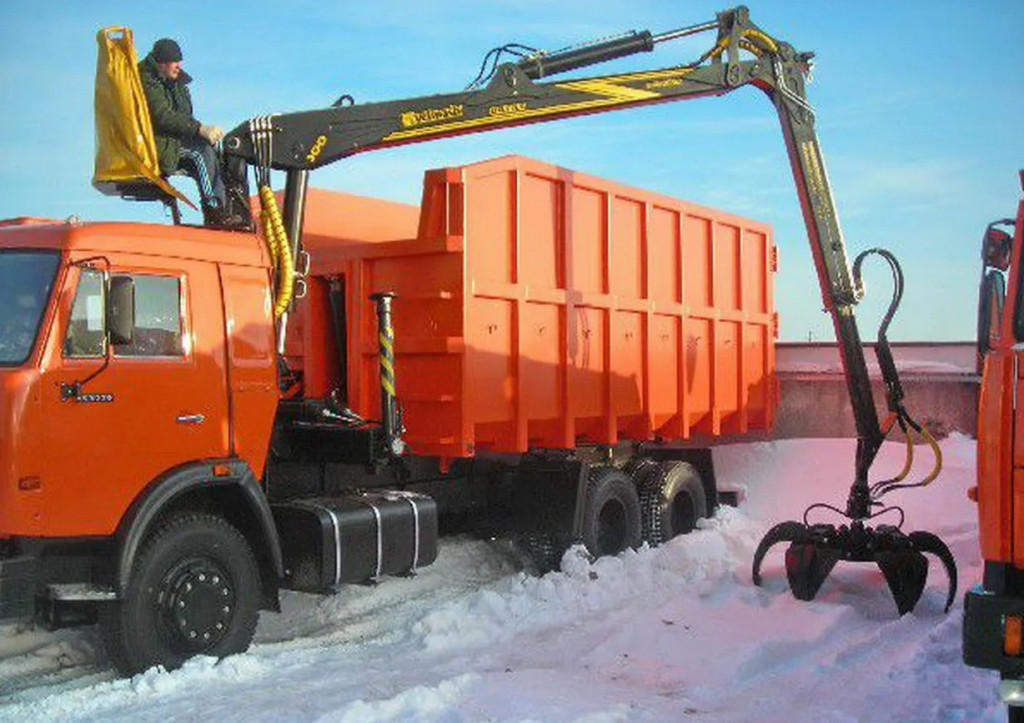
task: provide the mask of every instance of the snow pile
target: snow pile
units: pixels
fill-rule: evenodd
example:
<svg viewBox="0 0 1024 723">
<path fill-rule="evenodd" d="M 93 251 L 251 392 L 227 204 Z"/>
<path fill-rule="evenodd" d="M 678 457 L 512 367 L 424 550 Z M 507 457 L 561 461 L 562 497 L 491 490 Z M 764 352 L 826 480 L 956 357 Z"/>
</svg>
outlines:
<svg viewBox="0 0 1024 723">
<path fill-rule="evenodd" d="M 232 721 L 575 721 L 597 723 L 620 721 L 1002 721 L 1005 715 L 995 695 L 996 675 L 963 667 L 960 657 L 961 595 L 950 614 L 943 613 L 947 583 L 941 564 L 931 558 L 929 585 L 914 613 L 900 618 L 879 570 L 873 565 L 838 564 L 813 603 L 797 602 L 789 593 L 782 564 L 783 545 L 774 548 L 763 565 L 764 588 L 753 587 L 750 579 L 752 554 L 763 533 L 777 521 L 799 518 L 810 501 L 844 505 L 853 463 L 854 443 L 849 440 L 789 440 L 716 449 L 719 482 L 747 493 L 740 509 L 724 508 L 697 531 L 656 549 L 643 549 L 591 562 L 576 548 L 566 553 L 560 571 L 537 578 L 524 573 L 506 545 L 470 539 L 445 540 L 437 563 L 411 579 L 389 580 L 375 588 L 350 587 L 329 598 L 287 593 L 282 615 L 264 614 L 251 652 L 219 662 L 201 658 L 172 673 L 154 670 L 129 680 L 117 680 L 91 630 L 46 633 L 11 625 L 0 630 L 0 720 L 24 722 L 89 720 L 160 721 L 201 719 Z M 947 541 L 959 562 L 962 586 L 980 578 L 974 505 L 964 495 L 974 478 L 974 441 L 956 435 L 944 441 L 945 471 L 936 484 L 893 500 L 906 505 L 906 530 L 929 529 Z M 895 474 L 902 466 L 903 447 L 887 444 L 874 468 L 877 477 Z M 927 467 L 928 450 L 920 447 L 916 456 Z"/>
</svg>

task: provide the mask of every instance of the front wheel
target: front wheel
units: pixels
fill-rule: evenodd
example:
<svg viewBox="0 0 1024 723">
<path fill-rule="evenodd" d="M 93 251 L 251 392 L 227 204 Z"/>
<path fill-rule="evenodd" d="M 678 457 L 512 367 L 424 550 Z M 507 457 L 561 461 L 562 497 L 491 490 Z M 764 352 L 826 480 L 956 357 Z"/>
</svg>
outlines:
<svg viewBox="0 0 1024 723">
<path fill-rule="evenodd" d="M 245 651 L 251 643 L 257 623 L 260 597 L 258 568 L 252 550 L 243 535 L 223 519 L 212 514 L 196 512 L 172 517 L 163 523 L 149 536 L 134 563 L 124 598 L 100 611 L 100 627 L 111 659 L 122 673 L 130 675 L 156 665 L 171 669 L 179 667 L 190 657 L 201 654 L 221 657 Z"/>
</svg>

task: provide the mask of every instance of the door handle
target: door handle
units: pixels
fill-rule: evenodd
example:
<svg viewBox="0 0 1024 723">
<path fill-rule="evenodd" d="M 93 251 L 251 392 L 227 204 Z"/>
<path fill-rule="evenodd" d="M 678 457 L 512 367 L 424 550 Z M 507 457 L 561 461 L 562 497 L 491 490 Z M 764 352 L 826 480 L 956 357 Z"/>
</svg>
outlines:
<svg viewBox="0 0 1024 723">
<path fill-rule="evenodd" d="M 205 416 L 202 414 L 188 414 L 184 415 L 179 415 L 175 420 L 180 424 L 202 424 L 205 420 Z"/>
</svg>

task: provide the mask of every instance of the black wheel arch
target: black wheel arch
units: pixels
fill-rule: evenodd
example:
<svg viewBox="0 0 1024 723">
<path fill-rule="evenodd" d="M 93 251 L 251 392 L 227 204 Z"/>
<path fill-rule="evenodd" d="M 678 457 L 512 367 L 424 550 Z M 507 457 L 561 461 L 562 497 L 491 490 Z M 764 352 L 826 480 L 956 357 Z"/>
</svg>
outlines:
<svg viewBox="0 0 1024 723">
<path fill-rule="evenodd" d="M 123 596 L 127 587 L 133 564 L 144 541 L 160 520 L 177 511 L 206 510 L 222 516 L 242 533 L 251 546 L 259 564 L 264 609 L 279 610 L 279 583 L 284 574 L 281 545 L 268 500 L 248 464 L 237 458 L 190 462 L 171 469 L 154 479 L 136 498 L 122 519 L 116 533 L 117 546 L 114 584 L 119 596 Z"/>
</svg>

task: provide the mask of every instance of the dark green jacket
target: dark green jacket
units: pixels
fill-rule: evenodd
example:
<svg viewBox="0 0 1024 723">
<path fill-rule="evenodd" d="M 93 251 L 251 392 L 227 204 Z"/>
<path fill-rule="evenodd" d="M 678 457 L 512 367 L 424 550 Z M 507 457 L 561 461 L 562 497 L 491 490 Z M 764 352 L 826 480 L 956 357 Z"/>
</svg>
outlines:
<svg viewBox="0 0 1024 723">
<path fill-rule="evenodd" d="M 168 174 L 177 169 L 180 154 L 181 140 L 196 138 L 200 127 L 200 122 L 194 118 L 191 97 L 187 85 L 193 79 L 183 70 L 176 81 L 169 81 L 160 77 L 155 59 L 149 54 L 139 64 L 140 77 L 147 101 L 154 132 L 161 173 Z"/>
</svg>

